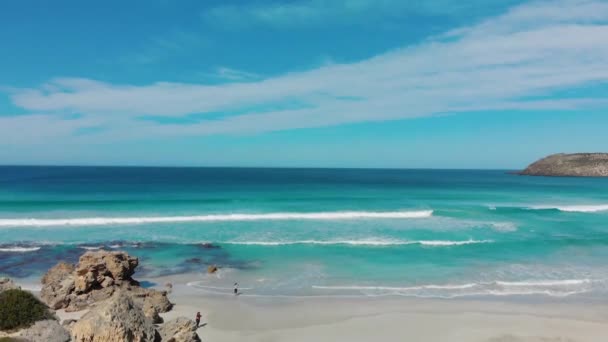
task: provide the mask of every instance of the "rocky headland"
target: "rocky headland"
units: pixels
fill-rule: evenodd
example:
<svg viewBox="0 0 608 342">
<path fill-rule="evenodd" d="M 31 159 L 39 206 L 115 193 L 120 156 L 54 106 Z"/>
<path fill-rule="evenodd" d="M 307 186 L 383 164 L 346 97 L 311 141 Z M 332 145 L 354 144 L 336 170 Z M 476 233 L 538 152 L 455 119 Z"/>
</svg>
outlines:
<svg viewBox="0 0 608 342">
<path fill-rule="evenodd" d="M 565 154 L 561 153 L 548 156 L 531 164 L 524 170 L 518 173 L 522 175 L 537 176 L 545 176 L 584 177 L 608 177 L 608 153 L 585 153 Z"/>
<path fill-rule="evenodd" d="M 167 297 L 167 292 L 143 287 L 132 277 L 139 263 L 138 259 L 123 252 L 102 251 L 86 252 L 75 265 L 61 262 L 52 268 L 43 276 L 40 300 L 52 310 L 63 309 L 67 312 L 87 310 L 78 320 L 65 320 L 61 325 L 56 318 L 38 321 L 28 327 L 15 331 L 0 331 L 0 337 L 7 336 L 19 341 L 50 341 L 65 342 L 69 341 L 88 342 L 131 341 L 143 342 L 150 341 L 196 342 L 201 340 L 196 332 L 196 324 L 192 320 L 181 317 L 164 323 L 159 314 L 171 310 L 173 305 Z M 0 277 L 0 292 L 20 290 L 10 279 Z"/>
</svg>

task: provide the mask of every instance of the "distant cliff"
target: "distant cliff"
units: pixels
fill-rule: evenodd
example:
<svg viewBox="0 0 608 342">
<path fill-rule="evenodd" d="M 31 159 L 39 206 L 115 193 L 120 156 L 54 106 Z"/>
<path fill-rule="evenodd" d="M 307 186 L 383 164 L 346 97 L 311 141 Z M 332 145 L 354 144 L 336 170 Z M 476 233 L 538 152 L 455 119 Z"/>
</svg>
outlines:
<svg viewBox="0 0 608 342">
<path fill-rule="evenodd" d="M 542 176 L 563 176 L 586 177 L 608 177 L 608 153 L 578 153 L 574 154 L 554 154 L 539 160 L 528 166 L 524 171 L 519 173 L 523 175 Z"/>
</svg>

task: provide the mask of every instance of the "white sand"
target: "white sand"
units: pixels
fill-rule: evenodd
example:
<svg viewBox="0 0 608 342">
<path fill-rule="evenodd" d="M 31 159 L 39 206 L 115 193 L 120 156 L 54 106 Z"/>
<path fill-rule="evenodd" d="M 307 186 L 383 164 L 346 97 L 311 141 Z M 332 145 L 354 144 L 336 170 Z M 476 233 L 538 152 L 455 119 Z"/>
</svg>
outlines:
<svg viewBox="0 0 608 342">
<path fill-rule="evenodd" d="M 287 341 L 291 342 L 310 341 L 471 341 L 505 342 L 514 341 L 564 342 L 577 341 L 608 341 L 608 307 L 598 304 L 575 304 L 555 301 L 532 304 L 513 302 L 458 300 L 439 300 L 392 297 L 358 298 L 280 298 L 235 296 L 228 294 L 224 296 L 212 295 L 187 286 L 188 276 L 180 276 L 153 280 L 161 285 L 169 281 L 174 285 L 170 298 L 176 305 L 172 311 L 162 315 L 166 319 L 182 316 L 193 318 L 198 310 L 203 316 L 201 323 L 208 323 L 197 331 L 204 341 L 258 341 L 262 342 Z"/>
</svg>

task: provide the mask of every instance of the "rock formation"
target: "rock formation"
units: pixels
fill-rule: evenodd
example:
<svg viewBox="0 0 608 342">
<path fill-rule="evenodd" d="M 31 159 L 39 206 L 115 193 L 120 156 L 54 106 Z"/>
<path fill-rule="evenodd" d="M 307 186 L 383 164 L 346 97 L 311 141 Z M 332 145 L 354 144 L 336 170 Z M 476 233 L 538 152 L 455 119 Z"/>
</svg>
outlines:
<svg viewBox="0 0 608 342">
<path fill-rule="evenodd" d="M 49 319 L 41 320 L 29 327 L 9 334 L 0 332 L 0 337 L 9 336 L 15 341 L 76 342 L 104 342 L 125 341 L 142 342 L 146 341 L 159 342 L 200 342 L 195 321 L 182 317 L 172 320 L 156 328 L 154 324 L 159 324 L 163 322 L 158 312 L 165 312 L 171 309 L 172 305 L 167 299 L 166 292 L 142 288 L 139 283 L 131 278 L 138 264 L 138 259 L 121 252 L 96 251 L 84 253 L 76 265 L 60 263 L 49 270 L 42 279 L 43 286 L 41 292 L 42 300 L 55 309 L 77 310 L 86 308 L 90 310 L 78 320 L 68 319 L 61 324 L 57 320 Z M 0 290 L 18 288 L 9 278 L 0 278 Z"/>
<path fill-rule="evenodd" d="M 12 289 L 20 289 L 20 287 L 16 285 L 15 284 L 10 278 L 4 277 L 0 277 L 0 292 L 1 292 Z"/>
<path fill-rule="evenodd" d="M 196 332 L 197 328 L 195 322 L 189 319 L 183 317 L 179 317 L 162 325 L 158 330 L 163 342 L 167 341 L 174 342 L 199 342 L 201 341 L 199 337 Z"/>
<path fill-rule="evenodd" d="M 123 252 L 113 252 L 100 251 L 96 252 L 88 252 L 81 256 L 75 270 L 76 277 L 75 282 L 75 293 L 86 293 L 97 288 L 107 288 L 114 285 L 131 284 L 135 281 L 130 277 L 135 273 L 135 269 L 138 265 L 138 259 Z"/>
<path fill-rule="evenodd" d="M 158 335 L 151 320 L 145 317 L 144 313 L 140 306 L 135 303 L 130 295 L 124 291 L 119 291 L 108 300 L 100 304 L 86 314 L 73 325 L 71 329 L 71 333 L 73 341 L 78 342 L 101 342 L 124 341 L 142 342 L 155 341 L 159 339 Z"/>
<path fill-rule="evenodd" d="M 148 303 L 145 303 L 142 309 L 143 309 L 144 315 L 150 319 L 154 324 L 158 324 L 163 323 L 163 319 L 159 314 L 159 310 L 153 306 L 150 302 L 146 302 Z"/>
<path fill-rule="evenodd" d="M 537 161 L 527 167 L 524 171 L 519 173 L 523 175 L 542 176 L 562 176 L 585 177 L 608 177 L 608 153 L 579 153 L 575 154 L 554 154 Z"/>
<path fill-rule="evenodd" d="M 63 262 L 61 262 L 52 268 L 43 276 L 42 281 L 43 286 L 40 294 L 42 301 L 46 303 L 50 308 L 55 309 L 67 308 L 70 303 L 70 296 L 74 289 L 74 266 Z"/>
<path fill-rule="evenodd" d="M 60 263 L 48 271 L 42 279 L 41 299 L 53 309 L 64 309 L 68 311 L 78 311 L 86 308 L 92 304 L 109 298 L 119 290 L 127 291 L 140 307 L 146 307 L 146 312 L 151 318 L 155 318 L 159 312 L 165 312 L 170 310 L 172 305 L 167 298 L 166 291 L 159 291 L 152 289 L 141 288 L 138 282 L 131 278 L 138 264 L 138 259 L 130 256 L 126 252 L 90 251 L 81 256 L 76 266 L 65 263 Z M 157 310 L 155 315 L 152 311 Z"/>
<path fill-rule="evenodd" d="M 63 327 L 55 320 L 42 320 L 44 321 L 39 321 L 30 327 L 20 331 L 16 336 L 17 336 L 30 341 L 61 342 L 66 342 L 70 341 L 70 335 L 67 330 Z"/>
</svg>

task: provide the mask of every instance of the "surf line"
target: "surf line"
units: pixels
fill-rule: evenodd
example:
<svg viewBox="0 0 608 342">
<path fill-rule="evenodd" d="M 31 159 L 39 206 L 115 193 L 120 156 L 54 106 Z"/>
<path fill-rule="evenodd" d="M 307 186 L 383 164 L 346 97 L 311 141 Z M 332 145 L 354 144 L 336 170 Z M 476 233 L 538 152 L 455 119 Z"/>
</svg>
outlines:
<svg viewBox="0 0 608 342">
<path fill-rule="evenodd" d="M 20 227 L 77 226 L 91 226 L 125 224 L 168 223 L 191 222 L 247 221 L 269 221 L 302 220 L 346 220 L 369 219 L 411 219 L 428 218 L 433 215 L 433 210 L 421 210 L 417 211 L 402 211 L 380 212 L 357 211 L 324 212 L 302 213 L 271 213 L 249 214 L 217 214 L 186 216 L 137 217 L 102 217 L 80 218 L 58 219 L 39 219 L 33 218 L 11 219 L 0 219 L 0 227 Z"/>
</svg>

